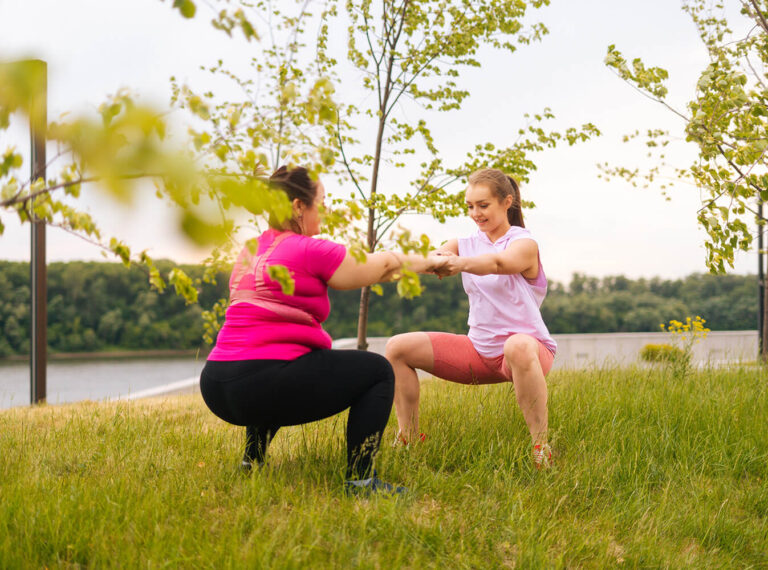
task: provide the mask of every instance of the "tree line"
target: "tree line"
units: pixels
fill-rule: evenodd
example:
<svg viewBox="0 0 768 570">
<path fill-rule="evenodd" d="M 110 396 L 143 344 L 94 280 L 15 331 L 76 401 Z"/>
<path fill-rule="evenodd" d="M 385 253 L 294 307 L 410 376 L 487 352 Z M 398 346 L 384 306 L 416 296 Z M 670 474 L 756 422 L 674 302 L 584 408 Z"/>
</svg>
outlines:
<svg viewBox="0 0 768 570">
<path fill-rule="evenodd" d="M 136 266 L 128 268 L 116 263 L 78 262 L 48 264 L 48 343 L 52 352 L 70 352 L 142 349 L 204 349 L 202 312 L 227 295 L 228 274 L 219 274 L 214 283 L 205 283 L 199 289 L 198 304 L 186 305 L 184 299 L 170 292 L 159 293 L 149 288 L 146 269 Z M 751 330 L 757 327 L 757 280 L 755 276 L 696 274 L 674 280 L 656 278 L 635 280 L 620 276 L 597 278 L 576 273 L 568 284 L 551 281 L 548 295 L 542 307 L 544 319 L 553 334 L 658 331 L 660 323 L 695 315 L 703 316 L 711 330 Z M 372 298 L 369 328 L 370 336 L 384 336 L 416 330 L 437 330 L 461 333 L 467 332 L 468 303 L 459 278 L 440 279 L 426 275 L 423 279 L 425 290 L 421 297 L 411 300 L 396 296 L 395 284 L 383 285 L 384 295 Z M 30 297 L 29 268 L 28 263 L 0 261 L 0 356 L 29 353 Z M 333 338 L 354 337 L 357 332 L 359 291 L 330 291 L 332 311 L 324 326 Z M 178 266 L 193 278 L 202 278 L 203 267 L 158 261 L 157 267 L 163 274 Z"/>
<path fill-rule="evenodd" d="M 541 308 L 544 320 L 552 334 L 579 333 L 635 332 L 660 331 L 659 325 L 668 321 L 698 315 L 707 320 L 707 326 L 712 330 L 757 330 L 758 298 L 756 276 L 695 274 L 676 280 L 656 278 L 635 280 L 622 276 L 598 278 L 575 273 L 568 284 L 550 281 L 548 294 Z M 413 300 L 398 298 L 392 284 L 384 286 L 384 296 L 372 298 L 369 332 L 372 336 L 384 336 L 414 330 L 439 330 L 460 333 L 467 332 L 468 301 L 459 278 L 439 279 L 426 275 L 423 279 L 425 290 L 422 296 Z M 326 328 L 335 337 L 355 336 L 356 331 L 357 297 L 349 292 L 330 291 L 332 310 Z"/>
<path fill-rule="evenodd" d="M 118 263 L 76 261 L 48 264 L 48 347 L 53 352 L 81 352 L 132 349 L 190 349 L 202 346 L 202 311 L 227 293 L 227 278 L 217 280 L 217 285 L 205 285 L 199 292 L 198 303 L 187 305 L 185 299 L 168 290 L 162 293 L 149 288 L 147 269 L 134 265 L 128 268 Z M 0 261 L 0 356 L 29 353 L 30 340 L 30 286 L 29 263 Z M 157 269 L 167 275 L 173 267 L 180 267 L 193 278 L 202 278 L 203 267 L 180 265 L 162 260 L 157 262 Z"/>
</svg>

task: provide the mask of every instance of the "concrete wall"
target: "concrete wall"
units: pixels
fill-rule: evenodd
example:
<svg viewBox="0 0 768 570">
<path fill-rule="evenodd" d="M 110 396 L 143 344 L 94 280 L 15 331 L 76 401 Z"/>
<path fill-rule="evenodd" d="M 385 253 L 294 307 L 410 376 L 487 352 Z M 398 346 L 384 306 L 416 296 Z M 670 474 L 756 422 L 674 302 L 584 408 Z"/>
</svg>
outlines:
<svg viewBox="0 0 768 570">
<path fill-rule="evenodd" d="M 583 368 L 608 364 L 628 365 L 638 362 L 641 349 L 647 344 L 671 343 L 673 338 L 667 333 L 617 333 L 552 335 L 558 345 L 558 351 L 552 369 L 565 368 Z M 694 364 L 720 364 L 729 362 L 748 361 L 756 361 L 758 348 L 758 331 L 716 331 L 708 333 L 706 339 L 694 346 Z M 370 337 L 369 341 L 369 350 L 383 355 L 387 337 Z M 333 347 L 343 349 L 355 349 L 356 339 L 345 338 L 334 341 Z"/>
<path fill-rule="evenodd" d="M 592 334 L 574 334 L 552 335 L 558 345 L 558 349 L 553 368 L 581 368 L 612 363 L 625 365 L 638 362 L 641 349 L 647 344 L 673 343 L 669 333 L 659 332 L 657 333 L 614 333 Z M 694 364 L 719 364 L 731 362 L 756 360 L 758 349 L 758 331 L 713 331 L 702 341 L 693 347 Z"/>
</svg>

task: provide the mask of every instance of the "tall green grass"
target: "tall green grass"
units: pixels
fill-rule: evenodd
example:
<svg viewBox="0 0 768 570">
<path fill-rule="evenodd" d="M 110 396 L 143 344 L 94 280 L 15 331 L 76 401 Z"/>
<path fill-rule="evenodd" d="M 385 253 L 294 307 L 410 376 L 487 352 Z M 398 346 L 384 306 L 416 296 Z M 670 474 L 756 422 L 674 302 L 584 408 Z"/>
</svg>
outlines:
<svg viewBox="0 0 768 570">
<path fill-rule="evenodd" d="M 550 377 L 550 421 L 556 468 L 539 474 L 531 467 L 529 438 L 510 385 L 468 387 L 435 381 L 422 384 L 422 427 L 428 441 L 408 449 L 383 447 L 377 466 L 384 478 L 410 487 L 407 497 L 351 499 L 342 494 L 344 417 L 281 430 L 270 448 L 270 464 L 248 477 L 237 472 L 244 432 L 215 419 L 197 396 L 126 403 L 89 403 L 8 410 L 0 413 L 0 568 L 74 567 L 295 568 L 349 567 L 388 568 L 608 567 L 768 567 L 768 374 L 755 368 L 698 371 L 682 382 L 660 369 L 612 369 L 553 373 Z M 394 417 L 384 438 L 388 444 L 394 435 Z"/>
</svg>

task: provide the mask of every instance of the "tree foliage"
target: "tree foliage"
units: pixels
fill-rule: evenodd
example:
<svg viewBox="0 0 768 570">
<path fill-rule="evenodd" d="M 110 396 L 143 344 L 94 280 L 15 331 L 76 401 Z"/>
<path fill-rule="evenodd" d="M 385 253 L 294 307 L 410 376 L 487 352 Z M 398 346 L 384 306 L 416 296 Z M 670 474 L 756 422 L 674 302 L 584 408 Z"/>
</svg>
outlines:
<svg viewBox="0 0 768 570">
<path fill-rule="evenodd" d="M 473 2 L 442 0 L 368 0 L 361 3 L 346 1 L 344 15 L 347 25 L 347 59 L 365 96 L 359 103 L 341 105 L 338 126 L 339 159 L 354 185 L 354 193 L 343 202 L 350 211 L 359 203 L 365 227 L 365 248 L 371 252 L 380 247 L 387 233 L 404 214 L 428 214 L 441 222 L 464 213 L 463 193 L 448 190 L 453 183 L 463 181 L 473 171 L 481 167 L 499 168 L 523 181 L 536 169 L 531 154 L 563 142 L 573 144 L 599 134 L 593 124 L 587 124 L 561 132 L 549 131 L 541 126 L 554 117 L 548 108 L 537 114 L 523 114 L 525 126 L 520 128 L 515 139 L 499 147 L 490 141 L 478 141 L 467 147 L 467 158 L 457 164 L 446 163 L 432 134 L 429 122 L 436 120 L 435 112 L 459 111 L 470 92 L 460 81 L 461 70 L 481 66 L 480 50 L 493 48 L 512 53 L 520 45 L 540 40 L 548 31 L 542 23 L 529 23 L 526 18 L 528 12 L 549 4 L 548 0 L 512 0 Z M 366 348 L 367 312 L 371 289 L 364 288 L 361 295 L 358 328 L 358 348 Z M 396 169 L 407 169 L 411 182 L 408 191 L 393 192 L 386 185 Z M 319 54 L 331 69 L 339 68 L 328 53 L 321 48 Z M 409 245 L 401 239 L 398 243 L 407 249 Z M 360 132 L 369 138 L 359 140 Z M 410 247 L 419 250 L 418 242 Z M 425 235 L 420 242 L 429 243 Z"/>
<path fill-rule="evenodd" d="M 458 110 L 470 92 L 459 81 L 461 69 L 481 66 L 480 52 L 485 46 L 510 52 L 547 34 L 544 24 L 526 22 L 527 13 L 548 4 L 548 0 L 496 0 L 480 2 L 449 0 L 369 0 L 361 4 L 328 0 L 311 12 L 309 0 L 276 4 L 268 1 L 204 3 L 174 0 L 171 5 L 185 18 L 200 17 L 203 7 L 210 9 L 212 26 L 243 41 L 252 49 L 251 69 L 246 77 L 227 68 L 221 60 L 207 70 L 236 82 L 243 94 L 236 100 L 223 101 L 210 90 L 199 92 L 174 80 L 172 103 L 186 112 L 187 138 L 170 145 L 169 127 L 162 112 L 138 104 L 130 92 L 122 91 L 101 105 L 99 117 L 63 118 L 40 128 L 60 149 L 53 177 L 21 176 L 22 156 L 13 149 L 5 151 L 0 162 L 0 209 L 17 214 L 22 223 L 35 219 L 61 227 L 95 243 L 129 264 L 143 265 L 150 284 L 160 292 L 169 284 L 190 303 L 195 301 L 196 291 L 230 261 L 245 211 L 252 214 L 246 225 L 268 217 L 284 218 L 291 213 L 283 194 L 271 190 L 263 178 L 280 163 L 305 164 L 316 175 L 333 169 L 349 177 L 357 193 L 347 199 L 337 195 L 325 218 L 329 236 L 342 236 L 359 258 L 380 247 L 399 217 L 407 213 L 428 214 L 441 221 L 462 213 L 461 193 L 449 193 L 447 187 L 481 166 L 499 167 L 525 181 L 536 167 L 530 155 L 563 142 L 574 144 L 599 133 L 591 123 L 557 133 L 542 126 L 554 117 L 549 109 L 525 117 L 516 139 L 501 146 L 481 141 L 467 148 L 467 159 L 458 164 L 445 164 L 428 124 L 434 113 Z M 207 269 L 196 281 L 177 268 L 163 275 L 146 252 L 135 253 L 117 238 L 103 236 L 96 221 L 76 205 L 84 184 L 94 184 L 122 200 L 130 199 L 135 180 L 154 181 L 158 198 L 178 206 L 178 228 L 197 243 L 224 243 L 205 262 Z M 6 128 L 12 112 L 27 112 L 39 89 L 36 77 L 20 64 L 0 69 L 0 128 Z M 344 79 L 350 66 L 365 95 L 360 101 L 336 107 L 333 83 Z M 397 194 L 382 190 L 393 169 L 408 168 L 412 182 L 410 191 Z M 426 253 L 429 239 L 398 231 L 388 244 Z M 420 291 L 418 276 L 404 268 L 396 292 L 411 297 Z M 203 315 L 214 333 L 227 301 L 222 300 Z M 364 346 L 369 289 L 365 289 L 361 305 L 359 335 Z M 346 29 L 344 69 L 334 50 L 338 29 Z M 355 139 L 361 133 L 375 133 L 372 143 Z"/>
<path fill-rule="evenodd" d="M 722 272 L 733 265 L 735 251 L 749 249 L 756 233 L 752 222 L 756 219 L 760 229 L 766 220 L 758 212 L 758 204 L 768 199 L 768 32 L 768 2 L 761 0 L 718 1 L 686 0 L 682 9 L 689 14 L 709 55 L 709 63 L 701 72 L 692 98 L 684 109 L 676 109 L 667 100 L 668 71 L 660 67 L 649 67 L 638 58 L 629 62 L 615 46 L 609 46 L 605 62 L 622 78 L 652 100 L 665 106 L 684 121 L 686 141 L 697 146 L 698 153 L 694 162 L 687 166 L 666 164 L 666 155 L 671 139 L 669 132 L 657 129 L 647 130 L 646 146 L 659 163 L 649 171 L 604 165 L 603 170 L 607 177 L 618 176 L 635 184 L 660 185 L 663 191 L 670 183 L 659 182 L 671 166 L 673 179 L 690 181 L 703 192 L 702 205 L 698 213 L 698 222 L 707 231 L 706 263 L 711 271 Z M 726 10 L 740 5 L 739 17 L 728 20 Z M 625 140 L 640 136 L 639 130 Z"/>
<path fill-rule="evenodd" d="M 549 292 L 542 306 L 542 315 L 551 333 L 657 332 L 660 324 L 681 315 L 694 314 L 703 316 L 712 330 L 755 330 L 758 311 L 755 276 L 694 274 L 683 279 L 669 280 L 658 278 L 633 280 L 622 276 L 595 278 L 576 273 L 568 284 L 550 282 Z M 463 334 L 467 333 L 468 301 L 459 279 L 438 279 L 427 275 L 423 280 L 426 292 L 415 302 L 389 294 L 371 300 L 370 332 L 371 336 L 387 336 L 407 331 L 432 330 Z M 331 291 L 332 312 L 325 326 L 334 338 L 356 336 L 357 293 Z M 386 293 L 393 293 L 393 285 L 384 285 Z"/>
<path fill-rule="evenodd" d="M 219 275 L 218 284 L 207 284 L 198 290 L 198 303 L 189 306 L 181 296 L 149 289 L 146 283 L 146 273 L 138 266 L 125 267 L 116 263 L 80 262 L 57 263 L 48 266 L 48 343 L 52 352 L 71 352 L 143 349 L 183 349 L 204 348 L 203 336 L 205 332 L 202 311 L 211 307 L 226 290 L 227 276 Z M 30 310 L 29 267 L 27 263 L 0 261 L 0 356 L 29 353 Z M 202 279 L 203 268 L 195 266 L 179 266 L 165 260 L 157 260 L 156 267 L 165 274 L 183 270 L 193 282 Z"/>
<path fill-rule="evenodd" d="M 286 154 L 319 172 L 332 153 L 319 151 L 314 154 L 302 151 L 304 129 L 331 122 L 333 116 L 332 86 L 326 78 L 317 78 L 306 91 L 300 94 L 291 81 L 291 72 L 302 78 L 301 71 L 288 63 L 281 69 L 288 70 L 275 85 L 279 94 L 272 107 L 259 100 L 219 106 L 210 104 L 211 94 L 197 95 L 188 88 L 174 83 L 173 101 L 186 110 L 187 133 L 172 133 L 166 111 L 140 104 L 131 92 L 123 89 L 100 105 L 98 115 L 64 116 L 49 123 L 35 112 L 44 94 L 45 77 L 40 62 L 24 61 L 0 65 L 0 130 L 8 129 L 12 115 L 29 116 L 36 134 L 57 145 L 57 153 L 48 159 L 46 178 L 37 173 L 25 177 L 22 154 L 12 147 L 0 150 L 0 214 L 17 216 L 23 224 L 35 219 L 59 227 L 86 240 L 119 258 L 126 265 L 137 264 L 144 267 L 149 284 L 160 293 L 169 285 L 191 304 L 201 283 L 212 278 L 227 257 L 218 250 L 204 263 L 209 269 L 195 281 L 181 268 L 162 275 L 146 251 L 137 253 L 116 237 L 104 235 L 97 222 L 81 206 L 81 192 L 102 191 L 114 196 L 122 207 L 132 200 L 137 183 L 154 183 L 158 199 L 176 206 L 178 230 L 197 244 L 221 244 L 230 239 L 244 213 L 283 220 L 291 213 L 284 193 L 272 190 L 265 181 L 264 155 L 294 135 Z M 260 38 L 241 11 L 222 11 L 213 18 L 212 24 L 230 35 L 239 29 L 248 41 L 260 42 Z M 197 15 L 197 6 L 192 0 L 174 1 L 172 6 L 188 19 Z M 284 125 L 286 116 L 294 123 L 289 136 L 276 125 Z M 284 26 L 298 28 L 299 22 L 286 18 Z M 278 59 L 292 50 L 280 53 L 263 50 Z M 207 316 L 214 325 L 217 310 Z M 243 135 L 249 143 L 242 145 Z"/>
<path fill-rule="evenodd" d="M 9 128 L 12 114 L 27 115 L 36 134 L 57 145 L 57 152 L 47 160 L 46 177 L 40 171 L 28 176 L 23 174 L 24 160 L 15 147 L 3 149 L 0 165 L 0 213 L 17 216 L 22 224 L 35 220 L 59 227 L 97 245 L 129 265 L 133 261 L 144 267 L 150 283 L 161 292 L 169 283 L 185 294 L 188 302 L 195 302 L 194 289 L 189 287 L 189 278 L 182 272 L 162 277 L 147 252 L 132 253 L 130 247 L 115 237 L 104 236 L 97 220 L 77 205 L 82 192 L 96 190 L 111 194 L 123 208 L 131 200 L 135 184 L 142 180 L 154 180 L 159 198 L 179 204 L 183 219 L 190 215 L 192 204 L 197 200 L 196 185 L 204 178 L 183 148 L 168 141 L 168 126 L 160 111 L 138 103 L 128 91 L 121 91 L 100 105 L 98 116 L 63 117 L 49 123 L 34 111 L 44 99 L 45 71 L 40 62 L 24 61 L 0 65 L 0 130 Z M 0 220 L 0 235 L 4 227 Z"/>
<path fill-rule="evenodd" d="M 499 167 L 525 181 L 535 166 L 530 155 L 563 142 L 574 144 L 599 133 L 592 124 L 555 133 L 542 127 L 554 117 L 549 109 L 526 115 L 515 140 L 500 148 L 489 142 L 478 142 L 467 148 L 467 159 L 457 164 L 445 164 L 428 124 L 434 113 L 458 110 L 470 92 L 459 83 L 461 69 L 481 66 L 480 49 L 488 47 L 514 52 L 518 45 L 539 40 L 547 31 L 543 24 L 526 22 L 526 13 L 547 4 L 549 0 L 468 2 L 441 0 L 384 0 L 359 3 L 331 0 L 314 4 L 301 0 L 294 2 L 220 2 L 213 7 L 215 26 L 229 34 L 262 39 L 243 48 L 253 55 L 249 71 L 232 69 L 223 62 L 209 68 L 210 73 L 228 78 L 241 88 L 242 100 L 206 103 L 215 99 L 213 93 L 198 94 L 187 86 L 175 86 L 176 102 L 194 111 L 202 105 L 204 113 L 195 113 L 209 125 L 204 133 L 191 132 L 197 149 L 213 161 L 231 165 L 230 171 L 267 172 L 282 163 L 316 163 L 315 175 L 327 170 L 352 184 L 353 191 L 349 198 L 331 190 L 332 206 L 325 213 L 325 235 L 341 238 L 358 258 L 385 246 L 426 253 L 430 240 L 394 225 L 403 214 L 424 213 L 441 220 L 464 213 L 461 195 L 446 188 L 481 166 Z M 412 297 L 420 292 L 419 278 L 405 268 L 396 289 L 401 296 Z M 394 192 L 386 187 L 397 169 L 407 169 L 412 182 L 408 191 Z M 343 83 L 348 93 L 362 92 L 358 101 L 349 96 L 335 106 L 325 104 L 337 83 Z M 366 313 L 370 289 L 364 288 L 360 307 L 359 344 L 365 346 Z"/>
</svg>

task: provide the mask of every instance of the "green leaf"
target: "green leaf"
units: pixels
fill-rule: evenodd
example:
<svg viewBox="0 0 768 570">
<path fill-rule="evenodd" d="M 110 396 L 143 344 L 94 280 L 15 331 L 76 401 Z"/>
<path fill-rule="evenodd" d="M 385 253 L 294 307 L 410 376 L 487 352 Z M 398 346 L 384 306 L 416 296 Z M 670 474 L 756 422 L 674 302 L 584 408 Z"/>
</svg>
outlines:
<svg viewBox="0 0 768 570">
<path fill-rule="evenodd" d="M 131 263 L 130 256 L 130 249 L 122 242 L 113 237 L 110 241 L 109 245 L 109 249 L 118 256 L 126 267 L 129 267 Z"/>
<path fill-rule="evenodd" d="M 281 285 L 282 293 L 286 295 L 293 295 L 295 291 L 295 282 L 292 277 L 289 270 L 284 265 L 272 265 L 268 267 L 268 273 L 271 279 L 278 282 Z"/>
<path fill-rule="evenodd" d="M 168 283 L 174 286 L 176 294 L 184 298 L 187 304 L 192 304 L 198 301 L 198 293 L 192 281 L 185 272 L 178 268 L 173 268 L 168 277 Z"/>
<path fill-rule="evenodd" d="M 191 0 L 174 0 L 173 7 L 178 9 L 184 18 L 190 19 L 194 17 L 196 12 L 196 7 L 195 3 Z"/>
<path fill-rule="evenodd" d="M 404 298 L 411 299 L 422 294 L 423 289 L 420 282 L 418 274 L 407 269 L 402 269 L 400 278 L 397 284 L 397 290 L 399 295 Z"/>
</svg>

